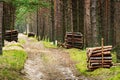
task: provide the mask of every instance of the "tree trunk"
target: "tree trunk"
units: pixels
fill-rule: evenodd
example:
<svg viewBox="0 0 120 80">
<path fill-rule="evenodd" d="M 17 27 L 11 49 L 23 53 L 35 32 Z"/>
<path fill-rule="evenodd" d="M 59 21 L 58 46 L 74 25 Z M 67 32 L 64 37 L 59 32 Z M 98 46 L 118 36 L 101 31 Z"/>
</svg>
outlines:
<svg viewBox="0 0 120 80">
<path fill-rule="evenodd" d="M 2 25 L 3 21 L 2 23 L 3 19 L 3 2 L 0 2 L 0 54 L 2 54 L 2 43 L 3 39 L 1 38 L 5 35 L 1 34 L 4 33 L 2 31 L 3 23 Z"/>
<path fill-rule="evenodd" d="M 55 33 L 56 35 L 55 36 L 57 41 L 63 42 L 63 26 L 62 28 L 63 24 L 62 20 L 63 18 L 62 19 L 63 16 L 62 9 L 63 11 L 62 7 L 63 9 L 62 5 L 63 5 L 60 0 L 54 0 L 54 10 L 55 24 Z"/>
<path fill-rule="evenodd" d="M 92 47 L 92 42 L 91 44 L 92 40 L 92 30 L 91 25 L 90 12 L 90 0 L 85 0 L 85 6 L 84 4 L 85 8 L 83 9 L 85 9 L 84 13 L 85 11 L 84 15 L 85 13 L 84 18 L 84 46 L 90 47 L 91 45 Z"/>
<path fill-rule="evenodd" d="M 98 29 L 96 23 L 97 25 L 96 20 L 96 12 L 97 0 L 91 0 L 91 19 L 92 33 L 92 45 L 94 46 L 98 46 L 98 39 L 97 41 L 98 37 L 97 39 L 98 33 Z"/>
<path fill-rule="evenodd" d="M 77 16 L 79 18 L 77 15 L 77 0 L 72 0 L 72 11 L 73 23 L 73 32 L 77 32 L 78 31 L 77 26 Z"/>
<path fill-rule="evenodd" d="M 55 31 L 54 18 L 54 6 L 53 8 L 54 4 L 53 0 L 51 0 L 51 18 L 52 26 L 51 30 L 52 34 L 51 33 L 52 38 L 51 36 L 51 41 L 55 42 Z"/>
</svg>

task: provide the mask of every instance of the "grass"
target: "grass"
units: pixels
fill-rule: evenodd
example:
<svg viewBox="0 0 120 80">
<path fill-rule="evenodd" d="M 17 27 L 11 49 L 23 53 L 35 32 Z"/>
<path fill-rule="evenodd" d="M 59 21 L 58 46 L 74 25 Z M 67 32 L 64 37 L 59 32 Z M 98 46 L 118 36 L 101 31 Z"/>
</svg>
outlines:
<svg viewBox="0 0 120 80">
<path fill-rule="evenodd" d="M 35 38 L 37 37 L 29 37 L 30 40 L 32 40 L 32 42 L 37 42 L 39 41 Z"/>
<path fill-rule="evenodd" d="M 4 46 L 6 47 L 10 48 L 8 47 L 13 47 L 14 46 L 23 48 L 23 46 L 19 43 L 13 43 L 15 44 L 11 44 Z"/>
<path fill-rule="evenodd" d="M 25 62 L 27 56 L 25 51 L 19 50 L 5 50 L 4 49 L 3 54 L 4 55 L 0 56 L 0 64 L 3 65 L 7 65 L 4 67 L 8 68 L 20 71 L 23 67 L 24 66 L 24 62 Z"/>
<path fill-rule="evenodd" d="M 84 51 L 76 49 L 70 49 L 66 50 L 70 53 L 71 58 L 75 61 L 76 61 L 81 63 L 76 64 L 77 69 L 84 74 L 85 74 L 85 72 L 87 69 L 88 68 L 84 66 L 88 65 L 86 63 L 86 59 L 87 57 L 85 55 L 85 49 Z"/>
<path fill-rule="evenodd" d="M 45 47 L 48 48 L 57 48 L 57 46 L 52 44 L 52 42 L 46 41 L 42 41 Z"/>
<path fill-rule="evenodd" d="M 4 47 L 3 53 L 4 54 L 0 55 L 0 80 L 26 80 L 21 74 L 21 70 L 23 69 L 25 61 L 27 57 L 27 55 L 23 48 L 21 48 L 21 45 L 18 43 L 14 43 L 16 44 L 11 44 Z M 14 46 L 20 47 L 20 50 L 18 49 L 11 49 L 13 47 L 16 47 Z M 11 48 L 9 49 L 7 48 Z"/>
<path fill-rule="evenodd" d="M 18 42 L 21 44 L 25 44 L 26 42 L 26 40 L 21 38 L 19 38 Z"/>
<path fill-rule="evenodd" d="M 70 53 L 70 55 L 71 59 L 77 62 L 76 64 L 76 68 L 77 68 L 79 72 L 87 77 L 89 77 L 93 79 L 94 80 L 99 80 L 97 79 L 102 80 L 120 80 L 120 65 L 109 68 L 111 69 L 104 68 L 100 68 L 90 72 L 89 70 L 88 72 L 87 65 L 87 59 L 86 50 L 81 50 L 73 48 L 74 49 L 70 49 L 64 50 Z M 43 41 L 43 42 L 45 46 L 45 47 L 50 48 L 58 48 L 54 45 L 50 44 L 50 42 Z M 112 59 L 113 63 L 116 63 L 116 53 L 114 52 L 110 53 L 112 54 Z"/>
<path fill-rule="evenodd" d="M 85 50 L 71 49 L 66 50 L 69 52 L 71 57 L 74 61 L 79 62 L 76 64 L 76 68 L 80 71 L 79 72 L 85 75 L 86 76 L 92 77 L 93 78 L 97 80 L 97 79 L 104 80 L 120 80 L 120 66 L 111 67 L 110 69 L 102 68 L 100 68 L 90 72 L 87 71 L 87 62 L 86 64 L 87 60 L 86 51 Z M 116 63 L 116 57 L 115 52 L 112 52 L 113 62 Z"/>
<path fill-rule="evenodd" d="M 19 38 L 18 42 L 21 44 L 25 44 L 26 42 L 26 40 L 22 38 Z M 37 37 L 29 37 L 28 39 L 32 41 L 33 42 L 37 42 L 39 41 L 35 38 Z M 27 36 L 26 35 L 26 37 L 27 37 Z"/>
</svg>

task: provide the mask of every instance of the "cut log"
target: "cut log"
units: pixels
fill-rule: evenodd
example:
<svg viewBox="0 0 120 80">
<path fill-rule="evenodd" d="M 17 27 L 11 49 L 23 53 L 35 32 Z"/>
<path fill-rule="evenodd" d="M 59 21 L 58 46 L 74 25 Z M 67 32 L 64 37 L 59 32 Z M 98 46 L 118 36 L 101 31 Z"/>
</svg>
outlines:
<svg viewBox="0 0 120 80">
<path fill-rule="evenodd" d="M 112 51 L 112 46 L 105 46 L 103 47 L 97 47 L 91 48 L 87 48 L 87 61 L 88 65 L 87 66 L 89 70 L 93 70 L 101 67 L 105 68 L 109 68 L 113 65 L 112 62 L 112 57 L 110 53 L 111 49 Z"/>
<path fill-rule="evenodd" d="M 91 57 L 102 56 L 102 55 L 101 53 L 97 53 L 95 54 L 89 55 L 89 57 Z M 110 51 L 105 51 L 107 52 L 103 52 L 104 57 L 105 56 L 111 56 Z"/>
<path fill-rule="evenodd" d="M 83 48 L 83 35 L 79 32 L 67 32 L 65 37 L 65 41 L 66 45 L 65 43 L 66 47 L 67 48 L 80 48 L 78 49 Z"/>
<path fill-rule="evenodd" d="M 90 60 L 90 63 L 101 63 L 103 61 L 101 60 Z M 104 60 L 105 63 L 109 62 L 108 63 L 113 61 L 111 60 Z"/>
<path fill-rule="evenodd" d="M 86 53 L 90 56 L 93 54 L 102 53 L 102 50 L 98 50 L 94 51 L 90 51 Z M 105 49 L 104 48 L 103 53 L 105 52 L 110 51 L 113 49 L 111 48 L 107 48 L 109 49 Z"/>
<path fill-rule="evenodd" d="M 5 33 L 5 40 L 10 41 L 16 41 L 17 43 L 18 37 L 18 31 L 14 30 L 7 30 Z"/>
<path fill-rule="evenodd" d="M 102 57 L 90 57 L 90 60 L 102 60 Z M 112 60 L 112 57 L 103 57 L 104 60 Z"/>
<path fill-rule="evenodd" d="M 94 68 L 98 68 L 102 67 L 101 65 L 99 66 L 89 66 L 89 68 L 94 69 Z M 103 65 L 103 69 L 104 68 L 110 68 L 112 66 L 108 65 Z"/>
<path fill-rule="evenodd" d="M 93 51 L 100 50 L 103 48 L 101 47 L 95 47 L 91 48 L 86 48 Z M 112 46 L 104 46 L 103 49 L 112 48 Z"/>
<path fill-rule="evenodd" d="M 102 63 L 91 63 L 90 65 L 92 66 L 97 65 L 102 65 Z M 103 65 L 112 65 L 112 63 L 110 62 L 108 63 L 103 63 Z"/>
<path fill-rule="evenodd" d="M 95 51 L 91 51 L 90 54 L 92 52 L 92 54 L 99 53 L 103 51 L 101 50 L 97 50 Z M 110 51 L 113 49 L 111 48 L 107 48 L 102 50 L 104 51 L 102 52 Z"/>
</svg>

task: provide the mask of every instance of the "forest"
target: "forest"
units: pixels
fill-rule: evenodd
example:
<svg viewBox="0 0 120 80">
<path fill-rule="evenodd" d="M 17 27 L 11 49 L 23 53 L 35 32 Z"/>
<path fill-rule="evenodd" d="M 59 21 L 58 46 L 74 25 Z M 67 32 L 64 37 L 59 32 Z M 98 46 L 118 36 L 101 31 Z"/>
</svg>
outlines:
<svg viewBox="0 0 120 80">
<path fill-rule="evenodd" d="M 15 27 L 16 29 L 21 28 L 19 32 L 23 32 L 25 27 L 26 28 L 29 27 L 29 32 L 35 32 L 39 40 L 48 39 L 53 42 L 56 40 L 63 42 L 64 42 L 65 39 L 64 39 L 66 32 L 81 32 L 84 36 L 84 47 L 86 47 L 99 46 L 101 43 L 101 38 L 104 38 L 105 44 L 105 45 L 109 45 L 118 46 L 120 42 L 119 41 L 119 0 L 82 0 L 84 1 L 78 0 L 54 0 L 47 0 L 42 2 L 39 1 L 37 2 L 43 5 L 37 6 L 33 1 L 33 4 L 30 8 L 28 4 L 27 6 L 27 1 L 24 3 L 23 4 L 26 4 L 25 6 L 22 5 L 21 8 L 17 9 L 16 13 L 18 13 L 17 16 Z M 19 27 L 21 26 L 24 26 L 24 28 Z M 21 17 L 22 14 L 25 17 Z M 31 9 L 26 9 L 29 8 Z"/>
<path fill-rule="evenodd" d="M 120 59 L 120 14 L 120 0 L 0 0 L 0 58 L 0 80 L 70 80 L 100 80 L 120 80 L 120 63 L 119 65 Z M 15 76 L 12 77 L 13 73 Z"/>
<path fill-rule="evenodd" d="M 5 13 L 4 15 L 7 19 L 8 15 L 9 15 L 14 18 L 12 18 L 9 23 L 11 27 L 11 29 L 14 28 L 19 30 L 19 32 L 25 32 L 25 29 L 29 31 L 30 32 L 34 32 L 40 40 L 47 39 L 49 39 L 49 41 L 53 41 L 57 40 L 63 42 L 64 42 L 64 39 L 66 32 L 81 32 L 84 36 L 84 46 L 86 47 L 99 46 L 100 44 L 101 38 L 104 38 L 105 40 L 105 45 L 111 45 L 118 46 L 119 44 L 119 0 L 82 0 L 84 1 L 78 0 L 57 0 L 43 0 L 45 1 L 39 0 L 29 0 L 31 1 L 25 0 L 26 1 L 18 0 L 4 0 L 12 7 L 8 7 L 7 8 L 8 4 L 5 8 L 6 15 Z M 3 25 L 7 26 L 9 25 L 5 24 Z M 10 14 L 7 13 L 9 12 L 10 10 Z"/>
</svg>

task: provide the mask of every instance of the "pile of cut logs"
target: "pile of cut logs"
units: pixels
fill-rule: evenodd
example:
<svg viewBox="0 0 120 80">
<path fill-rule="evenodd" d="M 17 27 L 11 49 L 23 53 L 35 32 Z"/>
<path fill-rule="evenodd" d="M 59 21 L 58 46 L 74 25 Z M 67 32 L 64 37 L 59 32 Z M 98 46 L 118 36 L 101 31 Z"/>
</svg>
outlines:
<svg viewBox="0 0 120 80">
<path fill-rule="evenodd" d="M 83 48 L 83 35 L 79 32 L 67 32 L 65 36 L 65 44 L 66 48 L 79 48 L 79 49 Z"/>
<path fill-rule="evenodd" d="M 18 40 L 18 31 L 16 30 L 7 30 L 5 33 L 5 40 L 10 41 L 8 42 L 15 41 L 17 42 Z"/>
<path fill-rule="evenodd" d="M 87 56 L 88 60 L 87 61 L 88 65 L 87 66 L 89 70 L 94 70 L 98 68 L 102 68 L 100 67 L 105 68 L 110 68 L 112 65 L 112 57 L 110 53 L 111 49 L 112 51 L 112 46 L 105 46 L 101 47 L 97 47 L 91 48 L 87 48 Z"/>
<path fill-rule="evenodd" d="M 35 37 L 35 33 L 31 32 L 29 32 L 28 35 L 28 37 Z"/>
</svg>

